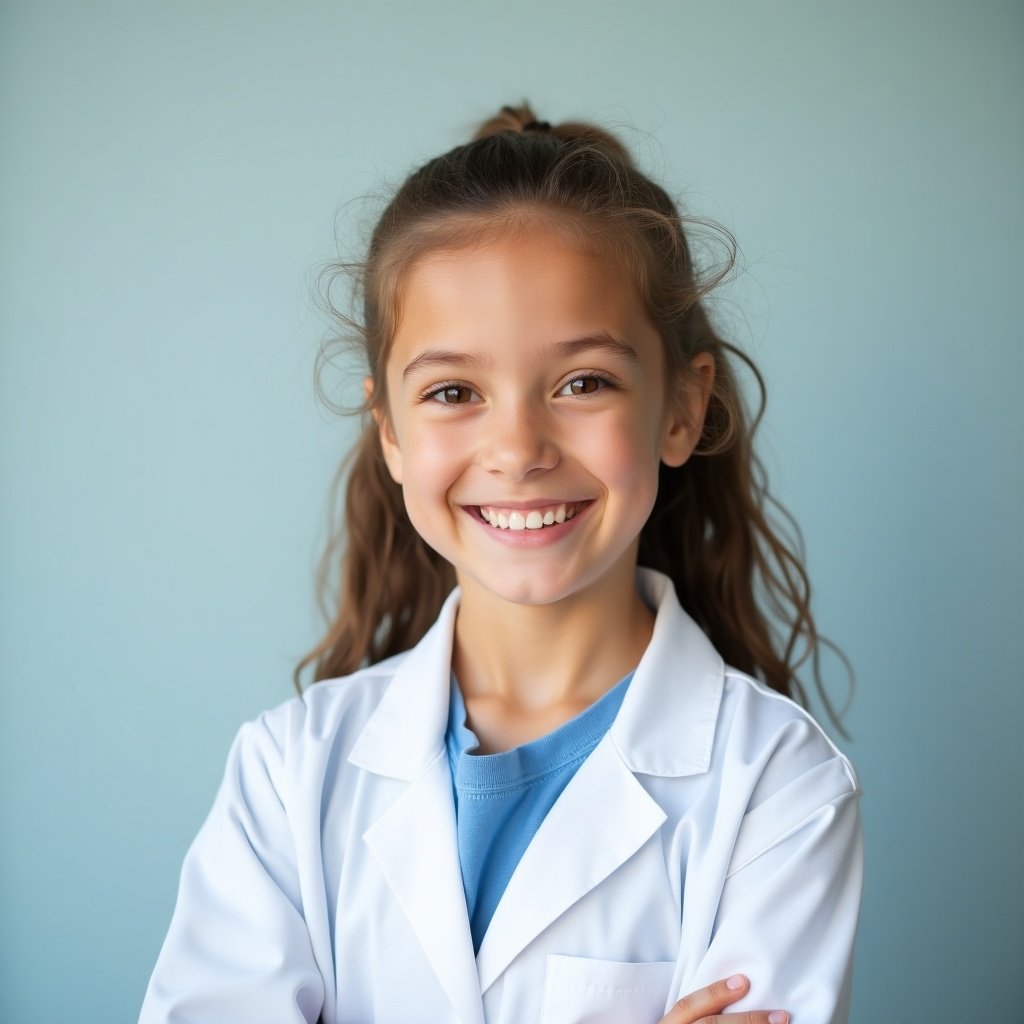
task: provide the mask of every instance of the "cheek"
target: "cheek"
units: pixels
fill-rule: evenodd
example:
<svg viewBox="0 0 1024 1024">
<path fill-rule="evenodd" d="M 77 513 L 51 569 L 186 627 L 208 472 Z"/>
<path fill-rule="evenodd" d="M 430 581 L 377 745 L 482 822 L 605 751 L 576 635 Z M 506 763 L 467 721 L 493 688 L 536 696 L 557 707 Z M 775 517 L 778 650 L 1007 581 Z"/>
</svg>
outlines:
<svg viewBox="0 0 1024 1024">
<path fill-rule="evenodd" d="M 403 448 L 403 469 L 407 503 L 414 503 L 421 499 L 434 500 L 444 495 L 459 473 L 461 464 L 461 446 L 454 443 L 450 430 L 434 429 L 429 425 L 412 431 Z"/>
<path fill-rule="evenodd" d="M 590 438 L 591 449 L 601 464 L 602 474 L 608 486 L 619 491 L 628 499 L 640 500 L 649 498 L 652 502 L 657 485 L 659 458 L 656 432 L 643 416 L 624 417 Z"/>
</svg>

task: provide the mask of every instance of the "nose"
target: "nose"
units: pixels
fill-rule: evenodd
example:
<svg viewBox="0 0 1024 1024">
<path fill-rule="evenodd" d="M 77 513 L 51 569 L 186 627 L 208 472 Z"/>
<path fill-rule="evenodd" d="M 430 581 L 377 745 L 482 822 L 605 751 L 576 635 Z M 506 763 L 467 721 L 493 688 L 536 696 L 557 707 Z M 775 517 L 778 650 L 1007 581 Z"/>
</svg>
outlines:
<svg viewBox="0 0 1024 1024">
<path fill-rule="evenodd" d="M 495 409 L 488 415 L 481 453 L 482 466 L 489 472 L 518 482 L 533 473 L 552 469 L 559 462 L 559 450 L 547 412 L 535 405 L 520 403 L 501 410 Z"/>
</svg>

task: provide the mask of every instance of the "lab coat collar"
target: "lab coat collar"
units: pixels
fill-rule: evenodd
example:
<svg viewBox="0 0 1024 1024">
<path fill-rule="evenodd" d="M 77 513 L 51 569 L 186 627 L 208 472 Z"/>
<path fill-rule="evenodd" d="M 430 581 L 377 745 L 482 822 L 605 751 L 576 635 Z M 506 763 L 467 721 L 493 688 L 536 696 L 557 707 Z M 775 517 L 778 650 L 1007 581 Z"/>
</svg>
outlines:
<svg viewBox="0 0 1024 1024">
<path fill-rule="evenodd" d="M 628 768 L 633 772 L 659 776 L 686 776 L 708 771 L 724 681 L 724 661 L 695 621 L 681 608 L 671 579 L 663 573 L 642 567 L 637 570 L 636 582 L 638 593 L 657 614 L 652 638 L 638 665 L 619 712 L 608 734 Z"/>
<path fill-rule="evenodd" d="M 636 590 L 657 615 L 652 638 L 636 670 L 609 735 L 624 764 L 633 772 L 659 776 L 682 776 L 705 772 L 709 765 L 724 677 L 723 660 L 691 617 L 681 607 L 669 576 L 641 566 L 636 572 Z M 386 691 L 353 747 L 348 761 L 377 774 L 410 781 L 420 776 L 443 751 L 448 708 L 453 633 L 460 592 L 457 587 L 445 601 L 435 623 L 400 663 Z"/>
<path fill-rule="evenodd" d="M 453 635 L 460 590 L 456 587 L 445 601 L 435 622 L 416 646 L 404 655 L 380 702 L 355 743 L 348 759 L 353 764 L 380 775 L 413 781 L 443 752 L 448 713 Z"/>
</svg>

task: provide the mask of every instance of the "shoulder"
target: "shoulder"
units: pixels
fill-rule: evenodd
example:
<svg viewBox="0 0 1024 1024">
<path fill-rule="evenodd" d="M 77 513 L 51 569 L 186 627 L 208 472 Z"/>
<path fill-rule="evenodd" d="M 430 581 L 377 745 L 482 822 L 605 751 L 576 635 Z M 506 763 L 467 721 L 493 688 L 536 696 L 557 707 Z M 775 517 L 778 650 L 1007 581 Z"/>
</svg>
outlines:
<svg viewBox="0 0 1024 1024">
<path fill-rule="evenodd" d="M 725 666 L 723 672 L 722 698 L 716 730 L 715 756 L 721 763 L 740 760 L 758 772 L 758 792 L 754 794 L 754 802 L 822 765 L 829 765 L 837 795 L 842 792 L 858 793 L 861 788 L 853 765 L 807 709 L 759 681 L 735 669 Z"/>
<path fill-rule="evenodd" d="M 851 837 L 855 835 L 861 789 L 854 766 L 807 709 L 742 672 L 726 667 L 723 676 L 723 690 L 710 770 L 725 794 L 737 795 L 736 810 L 742 819 L 730 869 L 735 872 L 768 850 L 811 826 L 843 818 L 853 822 Z"/>
<path fill-rule="evenodd" d="M 307 771 L 316 765 L 345 756 L 378 706 L 397 670 L 411 652 L 405 652 L 346 676 L 313 683 L 301 693 L 261 713 L 240 727 L 233 746 L 233 755 L 249 761 L 254 759 L 289 774 L 301 768 Z"/>
</svg>

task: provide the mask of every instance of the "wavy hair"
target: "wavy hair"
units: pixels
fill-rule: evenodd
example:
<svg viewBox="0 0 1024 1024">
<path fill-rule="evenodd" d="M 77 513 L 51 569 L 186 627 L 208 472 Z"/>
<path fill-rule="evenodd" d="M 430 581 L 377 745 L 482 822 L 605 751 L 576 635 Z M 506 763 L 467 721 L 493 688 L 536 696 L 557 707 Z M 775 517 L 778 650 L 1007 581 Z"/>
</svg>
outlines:
<svg viewBox="0 0 1024 1024">
<path fill-rule="evenodd" d="M 470 141 L 420 166 L 394 193 L 374 227 L 364 262 L 329 264 L 319 279 L 328 309 L 342 329 L 337 338 L 356 341 L 374 386 L 361 411 L 387 413 L 385 367 L 397 323 L 402 278 L 424 253 L 463 248 L 538 220 L 563 231 L 577 244 L 612 253 L 632 277 L 663 342 L 669 382 L 686 381 L 695 354 L 713 355 L 715 374 L 702 434 L 694 455 L 678 469 L 661 465 L 656 503 L 640 535 L 639 561 L 670 576 L 680 601 L 729 664 L 805 704 L 808 700 L 798 672 L 806 664 L 828 716 L 841 733 L 843 724 L 822 682 L 820 654 L 831 647 L 853 676 L 847 658 L 818 632 L 812 613 L 801 533 L 795 521 L 771 496 L 752 439 L 765 407 L 765 381 L 749 357 L 717 332 L 703 300 L 734 268 L 737 245 L 728 230 L 696 217 L 682 217 L 668 193 L 641 172 L 622 143 L 604 129 L 580 121 L 549 125 L 524 104 L 505 107 L 478 127 Z M 374 420 L 366 414 L 362 433 L 338 474 L 335 486 L 344 490 L 343 514 L 333 528 L 319 570 L 318 596 L 329 625 L 321 641 L 300 660 L 293 677 L 301 691 L 301 673 L 312 664 L 315 681 L 343 675 L 412 647 L 430 626 L 455 582 L 453 568 L 418 536 L 405 512 L 401 488 L 388 475 Z M 697 268 L 687 235 L 711 230 L 723 245 L 725 257 L 710 271 Z M 350 280 L 362 320 L 344 314 L 328 297 L 338 277 Z M 746 407 L 735 371 L 745 367 L 756 385 L 757 403 L 753 413 Z"/>
</svg>

